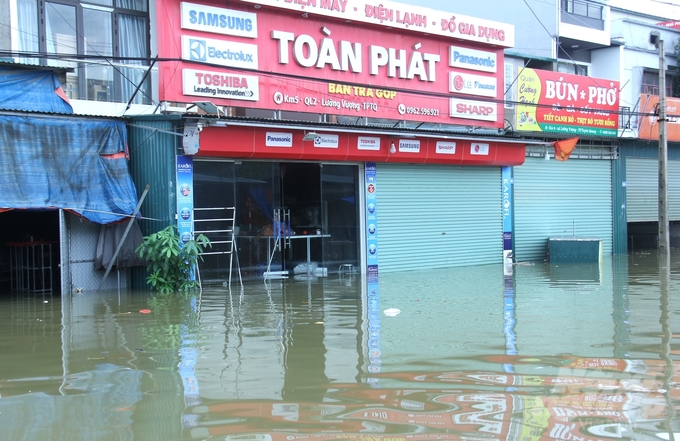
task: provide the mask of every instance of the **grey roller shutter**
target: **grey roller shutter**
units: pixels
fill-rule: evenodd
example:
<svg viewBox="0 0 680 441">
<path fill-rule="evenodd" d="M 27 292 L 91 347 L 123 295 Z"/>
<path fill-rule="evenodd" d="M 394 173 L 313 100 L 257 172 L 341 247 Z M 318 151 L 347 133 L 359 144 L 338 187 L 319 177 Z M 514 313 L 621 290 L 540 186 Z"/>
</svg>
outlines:
<svg viewBox="0 0 680 441">
<path fill-rule="evenodd" d="M 607 160 L 583 160 L 571 159 L 565 162 L 535 158 L 527 158 L 525 164 L 514 168 L 515 258 L 519 261 L 541 261 L 547 258 L 547 242 L 549 237 L 570 235 L 598 237 L 602 240 L 604 254 L 612 254 L 613 219 L 612 214 L 611 162 Z"/>
<path fill-rule="evenodd" d="M 380 272 L 430 268 L 441 268 L 502 262 L 502 240 L 500 168 L 397 164 L 377 164 L 377 203 L 379 268 Z"/>
<path fill-rule="evenodd" d="M 658 160 L 626 157 L 626 202 L 627 222 L 637 222 L 658 221 Z M 669 220 L 680 220 L 680 161 L 669 160 L 667 164 L 667 177 Z"/>
</svg>

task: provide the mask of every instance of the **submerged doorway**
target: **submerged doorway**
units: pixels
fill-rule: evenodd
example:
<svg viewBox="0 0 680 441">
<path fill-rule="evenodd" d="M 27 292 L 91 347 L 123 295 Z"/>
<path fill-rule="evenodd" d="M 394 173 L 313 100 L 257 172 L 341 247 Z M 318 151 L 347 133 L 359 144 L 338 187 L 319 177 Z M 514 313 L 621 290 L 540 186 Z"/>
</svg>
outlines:
<svg viewBox="0 0 680 441">
<path fill-rule="evenodd" d="M 21 210 L 17 209 L 0 213 L 0 281 L 0 296 L 11 292 L 28 293 L 51 294 L 60 290 L 59 215 L 59 210 Z"/>
<path fill-rule="evenodd" d="M 212 208 L 235 207 L 236 242 L 242 274 L 247 278 L 260 278 L 267 269 L 271 271 L 288 270 L 291 276 L 296 272 L 316 267 L 325 268 L 316 274 L 335 273 L 342 266 L 356 268 L 359 263 L 359 210 L 357 206 L 359 183 L 358 165 L 290 162 L 230 162 L 194 159 L 194 203 L 196 208 Z M 201 277 L 207 282 L 225 280 L 229 274 L 229 255 L 206 255 L 201 268 Z M 278 238 L 275 231 L 277 213 L 281 216 L 283 235 Z"/>
</svg>

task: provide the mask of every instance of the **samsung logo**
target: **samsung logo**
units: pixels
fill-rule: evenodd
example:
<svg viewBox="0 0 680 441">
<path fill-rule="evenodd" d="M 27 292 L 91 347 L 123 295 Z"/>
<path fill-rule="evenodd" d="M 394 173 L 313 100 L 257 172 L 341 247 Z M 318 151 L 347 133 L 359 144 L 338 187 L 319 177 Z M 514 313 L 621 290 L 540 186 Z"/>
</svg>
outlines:
<svg viewBox="0 0 680 441">
<path fill-rule="evenodd" d="M 183 2 L 181 5 L 181 27 L 184 29 L 190 29 L 200 31 L 251 38 L 257 38 L 257 15 L 252 13 Z"/>
<path fill-rule="evenodd" d="M 232 30 L 250 32 L 253 28 L 253 24 L 252 20 L 230 15 L 201 12 L 203 11 L 189 10 L 189 23 L 201 26 L 213 27 Z"/>
<path fill-rule="evenodd" d="M 420 140 L 399 140 L 399 152 L 414 153 L 420 153 Z"/>
</svg>

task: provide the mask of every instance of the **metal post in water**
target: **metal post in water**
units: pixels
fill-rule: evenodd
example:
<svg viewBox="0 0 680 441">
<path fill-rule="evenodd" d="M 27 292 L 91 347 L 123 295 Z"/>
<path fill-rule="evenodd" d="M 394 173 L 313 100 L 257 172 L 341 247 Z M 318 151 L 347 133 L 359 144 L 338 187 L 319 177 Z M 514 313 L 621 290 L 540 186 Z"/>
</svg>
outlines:
<svg viewBox="0 0 680 441">
<path fill-rule="evenodd" d="M 670 249 L 668 200 L 667 179 L 667 164 L 668 158 L 666 128 L 666 83 L 665 66 L 664 43 L 663 38 L 657 30 L 650 33 L 650 43 L 654 44 L 658 49 L 659 53 L 659 97 L 658 112 L 659 134 L 658 161 L 658 252 L 661 254 L 668 254 Z"/>
</svg>

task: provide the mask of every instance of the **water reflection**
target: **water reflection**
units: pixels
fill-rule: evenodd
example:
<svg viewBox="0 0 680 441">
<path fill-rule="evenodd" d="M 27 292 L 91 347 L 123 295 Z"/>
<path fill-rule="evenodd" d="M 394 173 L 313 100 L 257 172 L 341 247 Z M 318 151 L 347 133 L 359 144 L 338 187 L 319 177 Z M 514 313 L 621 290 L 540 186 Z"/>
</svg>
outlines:
<svg viewBox="0 0 680 441">
<path fill-rule="evenodd" d="M 0 346 L 5 354 L 0 365 L 0 426 L 8 439 L 129 440 L 163 439 L 304 440 L 584 439 L 672 439 L 680 429 L 675 409 L 680 393 L 679 348 L 676 341 L 680 305 L 674 295 L 679 292 L 678 259 L 660 263 L 654 254 L 637 254 L 592 265 L 518 265 L 505 277 L 502 266 L 493 266 L 382 275 L 374 281 L 353 277 L 280 281 L 247 285 L 244 291 L 206 290 L 200 295 L 162 297 L 136 292 L 85 293 L 65 298 L 9 296 L 0 298 Z M 400 310 L 395 316 L 383 314 L 389 307 Z"/>
</svg>

